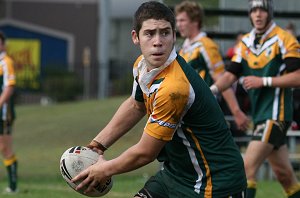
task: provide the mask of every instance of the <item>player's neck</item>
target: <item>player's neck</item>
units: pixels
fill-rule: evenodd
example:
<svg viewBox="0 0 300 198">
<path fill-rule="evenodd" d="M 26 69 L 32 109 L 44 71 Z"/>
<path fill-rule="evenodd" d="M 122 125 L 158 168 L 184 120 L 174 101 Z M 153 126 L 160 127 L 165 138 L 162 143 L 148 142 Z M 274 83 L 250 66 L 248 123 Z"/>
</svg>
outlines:
<svg viewBox="0 0 300 198">
<path fill-rule="evenodd" d="M 195 31 L 197 30 L 194 31 L 193 30 L 188 38 L 191 42 L 192 41 L 199 35 L 200 31 L 200 30 Z"/>
<path fill-rule="evenodd" d="M 272 23 L 271 21 L 262 29 L 256 29 L 255 33 L 261 35 L 263 35 L 270 27 Z"/>
</svg>

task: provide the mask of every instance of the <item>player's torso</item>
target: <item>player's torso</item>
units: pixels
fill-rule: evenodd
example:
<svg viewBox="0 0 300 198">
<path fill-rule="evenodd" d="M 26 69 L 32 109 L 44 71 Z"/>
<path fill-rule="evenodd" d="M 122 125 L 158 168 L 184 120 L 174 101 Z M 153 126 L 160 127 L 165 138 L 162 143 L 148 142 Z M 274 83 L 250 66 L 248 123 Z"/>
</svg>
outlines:
<svg viewBox="0 0 300 198">
<path fill-rule="evenodd" d="M 285 41 L 289 35 L 284 35 L 286 33 L 276 26 L 256 47 L 252 44 L 253 40 L 250 39 L 250 35 L 244 37 L 240 50 L 241 57 L 242 61 L 241 61 L 243 68 L 243 76 L 272 77 L 286 75 L 286 66 L 283 60 L 285 54 L 289 49 L 291 43 L 285 42 Z M 247 90 L 252 104 L 252 115 L 255 123 L 266 119 L 282 120 L 289 120 L 292 118 L 291 93 L 292 95 L 291 89 L 287 88 L 285 89 L 264 87 L 260 89 L 255 89 Z M 233 61 L 240 57 L 234 56 Z"/>
<path fill-rule="evenodd" d="M 210 194 L 212 185 L 216 193 L 221 193 L 245 186 L 245 177 L 243 171 L 242 159 L 238 150 L 232 139 L 220 108 L 205 82 L 199 78 L 192 68 L 185 64 L 182 58 L 178 57 L 176 61 L 158 75 L 155 78 L 149 85 L 149 94 L 144 94 L 143 96 L 147 111 L 150 117 L 145 128 L 149 134 L 153 136 L 160 131 L 165 134 L 172 130 L 173 135 L 159 155 L 158 160 L 165 162 L 165 170 L 175 178 L 185 178 L 185 185 L 190 187 L 191 192 L 207 193 Z M 163 116 L 159 116 L 165 111 L 161 109 L 159 110 L 155 107 L 161 104 L 161 108 L 169 104 L 162 101 L 175 100 L 180 102 L 174 102 L 174 107 L 169 108 L 168 111 L 178 111 L 178 114 L 172 115 L 175 118 L 170 118 Z M 165 91 L 165 89 L 172 90 L 172 94 L 161 95 L 160 93 Z M 178 116 L 183 118 L 178 125 L 172 122 L 172 119 L 178 120 Z M 218 186 L 224 186 L 224 180 L 227 186 L 232 186 L 232 188 L 224 188 Z M 237 172 L 229 178 L 227 172 Z M 229 166 L 219 166 L 220 162 L 226 163 Z M 188 112 L 181 113 L 185 111 L 177 106 L 181 106 Z M 241 185 L 240 186 L 233 184 L 238 181 Z M 181 67 L 180 60 L 184 66 Z M 225 147 L 223 142 L 227 142 Z M 161 139 L 165 137 L 162 134 Z"/>
<path fill-rule="evenodd" d="M 5 87 L 5 86 L 10 85 L 14 85 L 16 84 L 15 77 L 15 73 L 12 59 L 8 56 L 3 53 L 0 57 L 0 95 Z M 11 96 L 9 100 L 2 105 L 0 113 L 0 117 L 4 120 L 12 120 L 15 118 L 14 101 L 13 96 Z"/>
<path fill-rule="evenodd" d="M 8 56 L 4 53 L 3 52 L 0 56 L 0 75 L 1 79 L 0 83 L 1 87 L 4 85 L 14 85 L 16 84 L 15 73 L 13 62 L 13 60 Z"/>
<path fill-rule="evenodd" d="M 245 61 L 243 69 L 243 75 L 247 76 L 250 75 L 261 76 L 259 77 L 266 76 L 276 76 L 279 72 L 279 70 L 283 63 L 282 54 L 280 48 L 281 48 L 280 44 L 283 44 L 279 38 L 276 34 L 271 34 L 274 35 L 269 38 L 268 38 L 256 48 L 253 46 L 248 47 L 250 40 L 246 39 L 244 40 L 245 42 L 241 50 L 242 56 Z"/>
</svg>

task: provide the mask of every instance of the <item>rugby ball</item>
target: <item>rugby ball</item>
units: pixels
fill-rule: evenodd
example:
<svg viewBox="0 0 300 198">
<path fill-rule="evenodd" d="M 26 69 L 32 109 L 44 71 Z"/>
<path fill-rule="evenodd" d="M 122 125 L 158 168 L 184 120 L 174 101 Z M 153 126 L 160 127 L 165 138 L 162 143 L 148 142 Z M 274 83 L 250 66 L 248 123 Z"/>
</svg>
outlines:
<svg viewBox="0 0 300 198">
<path fill-rule="evenodd" d="M 63 178 L 71 188 L 73 188 L 75 191 L 87 196 L 92 197 L 99 197 L 104 195 L 108 193 L 112 187 L 113 184 L 112 179 L 108 179 L 105 184 L 95 187 L 93 191 L 88 193 L 83 192 L 87 189 L 85 188 L 84 188 L 79 191 L 76 190 L 77 184 L 78 186 L 80 182 L 75 182 L 77 183 L 72 182 L 71 180 L 82 171 L 89 167 L 97 162 L 99 158 L 99 154 L 91 149 L 83 146 L 75 146 L 66 150 L 62 155 L 60 161 L 60 171 Z"/>
</svg>

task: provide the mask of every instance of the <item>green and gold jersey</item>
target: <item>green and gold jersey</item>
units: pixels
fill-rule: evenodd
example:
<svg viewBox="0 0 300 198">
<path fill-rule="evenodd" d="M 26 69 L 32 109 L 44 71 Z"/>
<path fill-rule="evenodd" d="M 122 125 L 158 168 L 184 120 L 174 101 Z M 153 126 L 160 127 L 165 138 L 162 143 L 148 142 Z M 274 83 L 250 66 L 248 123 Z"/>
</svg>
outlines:
<svg viewBox="0 0 300 198">
<path fill-rule="evenodd" d="M 184 60 L 181 56 L 177 55 L 174 49 L 167 62 L 159 68 L 147 71 L 146 63 L 143 56 L 139 57 L 134 66 L 133 72 L 135 81 L 134 82 L 132 97 L 141 102 L 144 102 L 147 110 L 148 120 L 144 129 L 144 132 L 155 138 L 168 142 L 158 157 L 158 161 L 164 161 L 164 173 L 174 178 L 174 182 L 189 188 L 189 192 L 186 192 L 187 197 L 194 197 L 196 192 L 201 197 L 216 197 L 226 194 L 233 194 L 242 191 L 246 186 L 246 180 L 243 162 L 240 152 L 234 142 L 225 120 L 222 112 L 215 98 L 207 85 L 192 68 Z"/>
<path fill-rule="evenodd" d="M 253 30 L 244 36 L 239 44 L 235 54 L 232 59 L 233 64 L 228 68 L 229 71 L 234 73 L 239 76 L 247 76 L 270 77 L 281 76 L 287 73 L 289 65 L 286 65 L 284 60 L 287 58 L 300 58 L 300 54 L 299 52 L 300 48 L 299 44 L 294 37 L 273 23 L 267 31 L 262 36 L 259 43 L 255 44 L 255 31 Z M 247 91 L 251 102 L 251 112 L 253 120 L 255 124 L 262 121 L 269 119 L 281 121 L 292 121 L 292 90 L 289 88 L 282 88 L 265 87 L 258 89 L 252 89 Z"/>
<path fill-rule="evenodd" d="M 185 40 L 182 47 L 179 52 L 179 53 L 195 70 L 204 80 L 209 86 L 213 84 L 213 80 L 212 76 L 217 75 L 224 72 L 224 63 L 218 47 L 214 41 L 207 37 L 205 33 L 201 32 L 196 38 L 191 41 L 188 39 Z"/>
<path fill-rule="evenodd" d="M 10 86 L 13 85 L 13 87 L 16 83 L 15 71 L 14 68 L 13 61 L 5 52 L 1 52 L 3 53 L 0 53 L 0 82 L 1 92 L 3 91 L 6 86 Z M 9 101 L 3 104 L 3 105 L 1 108 L 0 115 L 3 121 L 9 120 L 13 120 L 15 118 L 15 114 L 13 98 L 12 96 Z"/>
</svg>

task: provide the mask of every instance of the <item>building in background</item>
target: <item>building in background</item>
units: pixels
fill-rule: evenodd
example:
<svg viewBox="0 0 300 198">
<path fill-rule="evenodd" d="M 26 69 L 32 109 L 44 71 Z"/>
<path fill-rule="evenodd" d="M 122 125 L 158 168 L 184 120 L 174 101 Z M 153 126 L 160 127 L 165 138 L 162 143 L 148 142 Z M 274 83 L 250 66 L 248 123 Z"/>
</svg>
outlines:
<svg viewBox="0 0 300 198">
<path fill-rule="evenodd" d="M 85 95 L 91 98 L 99 97 L 99 91 L 104 82 L 106 91 L 104 95 L 109 96 L 117 94 L 128 93 L 131 88 L 132 76 L 132 63 L 140 53 L 138 48 L 133 45 L 131 39 L 132 17 L 139 4 L 147 0 L 35 0 L 0 0 L 0 30 L 5 32 L 9 39 L 9 52 L 12 53 L 14 58 L 17 63 L 18 77 L 18 86 L 22 88 L 36 89 L 40 89 L 44 79 L 48 72 L 46 71 L 59 69 L 76 73 L 85 85 Z M 234 36 L 237 31 L 247 31 L 251 28 L 247 15 L 243 16 L 217 16 L 217 20 L 214 20 L 212 25 L 207 24 L 204 31 L 222 33 L 230 33 Z M 247 11 L 247 1 L 233 0 L 214 0 L 213 6 L 218 6 L 211 9 L 233 9 Z M 275 7 L 275 11 L 297 11 L 300 7 L 300 1 L 294 0 L 289 0 L 288 4 L 283 1 L 278 0 L 274 0 Z M 101 15 L 100 10 L 101 2 L 109 2 L 107 13 L 109 22 L 106 31 L 101 30 Z M 214 38 L 221 47 L 221 51 L 225 54 L 226 49 L 232 45 L 234 39 Z M 285 19 L 276 19 L 277 22 L 284 27 L 290 21 L 294 22 L 297 28 L 300 28 L 299 20 L 295 18 L 291 20 Z M 101 64 L 104 59 L 109 61 L 106 69 L 102 71 L 103 67 Z M 104 32 L 108 35 L 102 39 L 101 35 Z M 165 1 L 172 6 L 171 1 Z M 211 7 L 204 7 L 210 10 Z M 108 39 L 103 42 L 104 38 Z M 105 46 L 101 45 L 106 42 Z"/>
<path fill-rule="evenodd" d="M 90 51 L 90 65 L 89 88 L 88 92 L 91 97 L 97 97 L 99 68 L 98 53 L 98 38 L 101 33 L 98 28 L 99 24 L 99 13 L 98 4 L 101 2 L 97 0 L 2 0 L 0 3 L 0 30 L 5 32 L 8 38 L 10 50 L 17 62 L 17 68 L 19 71 L 19 87 L 24 88 L 36 89 L 40 87 L 40 84 L 46 71 L 52 68 L 73 71 L 83 78 L 83 55 L 86 48 Z M 139 4 L 144 1 L 138 0 L 110 0 L 111 11 L 109 11 L 111 20 L 110 25 L 110 34 L 108 38 L 109 42 L 108 50 L 110 67 L 109 79 L 115 79 L 122 78 L 121 74 L 131 71 L 130 66 L 139 54 L 138 48 L 133 47 L 130 33 L 132 25 L 132 15 Z M 113 94 L 112 90 L 109 94 Z"/>
</svg>

